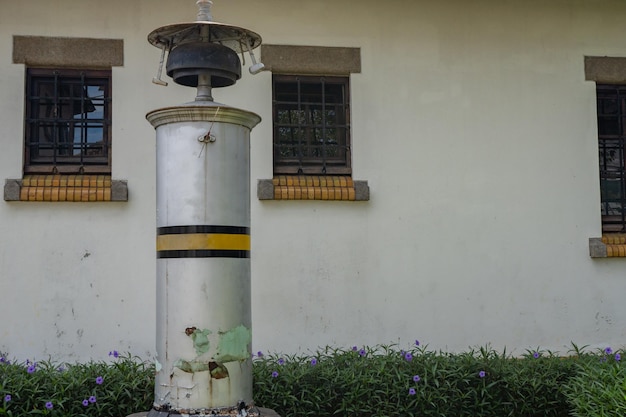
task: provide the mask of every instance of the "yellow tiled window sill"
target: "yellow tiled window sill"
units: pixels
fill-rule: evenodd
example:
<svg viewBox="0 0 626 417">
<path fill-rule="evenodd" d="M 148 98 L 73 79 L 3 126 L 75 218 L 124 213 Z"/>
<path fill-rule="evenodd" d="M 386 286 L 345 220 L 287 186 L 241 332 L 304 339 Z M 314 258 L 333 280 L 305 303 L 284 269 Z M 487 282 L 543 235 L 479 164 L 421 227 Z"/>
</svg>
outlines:
<svg viewBox="0 0 626 417">
<path fill-rule="evenodd" d="M 349 177 L 345 176 L 321 175 L 278 175 L 271 179 L 259 180 L 257 187 L 257 197 L 261 200 L 319 200 L 342 201 L 365 201 L 369 200 L 369 187 L 366 181 L 356 181 Z"/>
<path fill-rule="evenodd" d="M 5 179 L 4 196 L 4 201 L 53 202 L 93 202 L 128 201 L 127 181 L 123 180 L 112 180 L 110 175 L 73 175 L 46 174 L 42 175 L 26 175 L 21 179 Z"/>
<path fill-rule="evenodd" d="M 616 233 L 612 233 L 610 234 L 605 234 L 600 238 L 589 238 L 590 257 L 595 258 L 620 257 L 626 257 L 626 234 Z"/>
</svg>

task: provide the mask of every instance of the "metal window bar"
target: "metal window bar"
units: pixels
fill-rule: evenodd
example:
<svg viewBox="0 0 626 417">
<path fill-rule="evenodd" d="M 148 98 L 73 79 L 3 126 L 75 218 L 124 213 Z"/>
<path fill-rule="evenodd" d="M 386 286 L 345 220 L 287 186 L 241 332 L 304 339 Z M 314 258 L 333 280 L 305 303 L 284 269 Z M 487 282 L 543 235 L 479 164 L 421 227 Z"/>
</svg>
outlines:
<svg viewBox="0 0 626 417">
<path fill-rule="evenodd" d="M 626 139 L 626 128 L 625 124 L 626 112 L 626 87 L 613 85 L 597 85 L 597 106 L 600 173 L 602 216 L 602 224 L 603 232 L 626 232 L 626 184 L 624 143 Z"/>
<path fill-rule="evenodd" d="M 59 93 L 59 74 L 58 70 L 53 72 L 54 78 L 54 87 L 52 111 L 53 123 L 52 136 L 53 134 L 53 140 L 52 161 L 54 165 L 57 165 L 57 152 L 59 145 L 60 140 L 59 135 L 60 132 L 59 127 L 58 119 Z"/>
<path fill-rule="evenodd" d="M 350 174 L 349 154 L 350 139 L 347 79 L 342 77 L 330 79 L 323 77 L 275 76 L 273 85 L 274 107 L 274 158 L 275 172 L 291 173 L 327 173 L 332 166 L 331 173 Z M 302 84 L 306 82 L 306 93 Z"/>
<path fill-rule="evenodd" d="M 84 160 L 84 156 L 86 152 L 86 145 L 87 139 L 86 135 L 87 127 L 86 121 L 85 96 L 85 79 L 85 73 L 81 72 L 80 76 L 81 84 L 80 88 L 81 92 L 80 101 L 80 142 L 79 149 L 80 161 L 80 165 L 83 166 L 85 161 Z M 73 148 L 72 150 L 72 155 L 75 153 Z"/>
<path fill-rule="evenodd" d="M 321 80 L 322 100 L 322 117 L 321 119 L 322 127 L 322 173 L 326 174 L 327 171 L 326 166 L 326 140 L 327 142 L 326 133 L 326 125 L 327 121 L 326 114 L 326 109 L 325 102 L 326 104 L 325 85 L 325 78 L 321 76 L 320 82 Z"/>
<path fill-rule="evenodd" d="M 65 172 L 82 172 L 85 167 L 92 172 L 110 172 L 110 131 L 110 71 L 90 71 L 29 69 L 29 81 L 27 85 L 27 104 L 29 109 L 26 121 L 27 127 L 25 172 L 58 172 L 59 167 Z M 101 90 L 103 95 L 93 96 L 93 88 Z M 90 129 L 96 133 L 95 142 L 90 136 Z M 101 113 L 88 115 L 97 110 Z M 47 90 L 51 95 L 44 94 Z"/>
<path fill-rule="evenodd" d="M 297 87 L 298 123 L 298 146 L 297 150 L 298 158 L 298 175 L 303 173 L 302 161 L 303 157 L 302 146 L 302 135 L 299 133 L 302 132 L 302 122 L 301 118 L 302 111 L 301 107 L 302 103 L 301 96 L 301 81 L 300 77 L 296 77 Z M 291 128 L 292 136 L 292 142 L 293 140 L 293 128 Z M 290 114 L 290 120 L 291 118 L 291 111 Z"/>
</svg>

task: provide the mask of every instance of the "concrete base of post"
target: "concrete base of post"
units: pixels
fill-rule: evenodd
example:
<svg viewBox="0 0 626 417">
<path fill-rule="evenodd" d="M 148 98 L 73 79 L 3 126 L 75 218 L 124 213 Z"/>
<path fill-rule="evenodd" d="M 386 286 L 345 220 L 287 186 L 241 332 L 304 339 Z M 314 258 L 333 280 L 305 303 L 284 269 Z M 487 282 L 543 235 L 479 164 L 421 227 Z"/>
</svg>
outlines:
<svg viewBox="0 0 626 417">
<path fill-rule="evenodd" d="M 255 410 L 258 410 L 258 415 L 261 417 L 281 417 L 273 410 L 265 408 L 255 407 Z M 147 417 L 149 412 L 150 411 L 144 411 L 146 412 L 141 412 L 132 414 L 125 417 Z M 174 416 L 177 414 L 170 414 L 166 412 L 163 412 L 163 417 L 170 416 Z"/>
</svg>

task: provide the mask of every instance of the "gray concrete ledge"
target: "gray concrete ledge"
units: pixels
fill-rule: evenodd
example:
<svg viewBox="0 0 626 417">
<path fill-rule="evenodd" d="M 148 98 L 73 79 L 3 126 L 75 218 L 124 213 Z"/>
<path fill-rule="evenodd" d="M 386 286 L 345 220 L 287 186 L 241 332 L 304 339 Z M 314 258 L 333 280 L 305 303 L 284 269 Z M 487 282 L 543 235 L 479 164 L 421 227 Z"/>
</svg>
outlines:
<svg viewBox="0 0 626 417">
<path fill-rule="evenodd" d="M 98 200 L 93 202 L 124 202 L 128 201 L 128 185 L 127 180 L 111 180 L 111 196 L 110 200 Z M 5 179 L 4 192 L 4 200 L 9 202 L 14 201 L 22 201 L 21 199 L 22 179 Z M 61 200 L 57 202 L 62 202 L 67 200 Z M 49 200 L 44 201 L 53 202 Z M 84 202 L 88 201 L 79 201 Z"/>
<path fill-rule="evenodd" d="M 4 189 L 4 201 L 20 201 L 21 180 L 17 179 L 6 179 Z"/>
<path fill-rule="evenodd" d="M 31 36 L 17 36 L 13 37 L 13 63 L 19 63 L 34 66 L 101 68 L 109 68 L 113 66 L 123 66 L 124 62 L 123 45 L 123 39 L 108 39 L 86 38 Z"/>
<path fill-rule="evenodd" d="M 274 200 L 274 187 L 272 179 L 260 179 L 257 183 L 257 196 L 259 200 Z"/>
<path fill-rule="evenodd" d="M 348 47 L 297 46 L 289 45 L 280 45 L 262 44 L 261 49 L 261 58 L 267 70 L 277 73 L 286 74 L 311 75 L 347 75 L 361 72 L 361 65 L 360 48 Z"/>
<path fill-rule="evenodd" d="M 369 201 L 370 199 L 370 190 L 367 181 L 354 181 L 355 193 L 356 198 L 354 199 L 357 201 Z"/>
<path fill-rule="evenodd" d="M 601 238 L 589 238 L 589 251 L 590 257 L 595 258 L 604 258 L 608 257 L 607 248 L 605 243 L 603 243 Z"/>
<path fill-rule="evenodd" d="M 301 198 L 302 199 L 279 199 L 281 200 L 300 201 L 304 200 L 309 201 L 370 201 L 370 189 L 367 180 L 354 180 L 353 182 L 355 193 L 355 200 L 345 200 L 341 199 L 325 200 Z M 260 200 L 275 200 L 273 179 L 261 179 L 257 181 L 257 198 Z"/>
<path fill-rule="evenodd" d="M 128 189 L 127 180 L 111 180 L 111 201 L 121 201 L 123 202 L 128 201 Z"/>
<path fill-rule="evenodd" d="M 605 57 L 585 56 L 584 60 L 585 74 L 585 80 L 598 82 L 599 83 L 624 83 L 626 80 L 626 58 L 618 57 Z"/>
</svg>

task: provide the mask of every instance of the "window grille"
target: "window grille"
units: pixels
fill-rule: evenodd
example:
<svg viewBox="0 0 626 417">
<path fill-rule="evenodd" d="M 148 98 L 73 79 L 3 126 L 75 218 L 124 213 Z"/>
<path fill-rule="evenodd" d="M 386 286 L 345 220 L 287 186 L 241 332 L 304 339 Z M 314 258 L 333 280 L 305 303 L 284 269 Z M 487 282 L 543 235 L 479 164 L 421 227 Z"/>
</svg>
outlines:
<svg viewBox="0 0 626 417">
<path fill-rule="evenodd" d="M 273 116 L 274 174 L 351 174 L 350 157 L 350 128 L 349 77 L 330 77 L 273 75 Z"/>
<path fill-rule="evenodd" d="M 76 70 L 31 68 L 27 70 L 26 98 L 25 143 L 25 172 L 81 173 L 87 172 L 110 173 L 111 72 L 106 70 Z"/>
<path fill-rule="evenodd" d="M 625 165 L 624 142 L 626 138 L 626 85 L 597 85 L 597 108 L 598 128 L 600 181 L 602 213 L 602 232 L 626 232 L 626 186 Z"/>
</svg>

